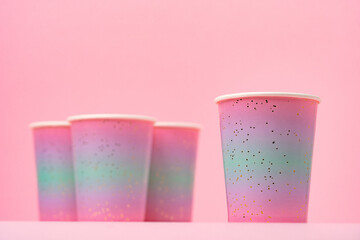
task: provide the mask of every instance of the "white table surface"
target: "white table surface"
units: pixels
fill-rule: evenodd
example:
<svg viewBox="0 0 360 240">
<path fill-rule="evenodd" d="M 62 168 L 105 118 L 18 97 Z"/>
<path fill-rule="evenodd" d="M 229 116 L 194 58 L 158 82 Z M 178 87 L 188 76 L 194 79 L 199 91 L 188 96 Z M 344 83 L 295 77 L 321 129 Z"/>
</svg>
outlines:
<svg viewBox="0 0 360 240">
<path fill-rule="evenodd" d="M 165 240 L 204 239 L 208 240 L 245 239 L 279 240 L 283 239 L 296 240 L 312 239 L 327 240 L 360 240 L 360 224 L 318 224 L 312 223 L 308 224 L 248 223 L 155 223 L 141 222 L 135 223 L 113 222 L 8 222 L 0 222 L 0 240 L 22 239 L 27 240 L 58 240 L 68 239 L 101 240 L 148 239 Z"/>
</svg>

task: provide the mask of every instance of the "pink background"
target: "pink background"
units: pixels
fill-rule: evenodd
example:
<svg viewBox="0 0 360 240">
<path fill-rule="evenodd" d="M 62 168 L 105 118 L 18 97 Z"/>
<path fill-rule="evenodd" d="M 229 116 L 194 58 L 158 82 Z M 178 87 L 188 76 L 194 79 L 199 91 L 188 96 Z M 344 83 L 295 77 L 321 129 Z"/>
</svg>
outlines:
<svg viewBox="0 0 360 240">
<path fill-rule="evenodd" d="M 151 115 L 161 120 L 193 121 L 204 125 L 201 134 L 195 185 L 194 221 L 226 221 L 226 204 L 217 107 L 212 100 L 220 94 L 249 91 L 293 91 L 319 95 L 323 101 L 319 106 L 310 198 L 309 222 L 343 222 L 360 221 L 360 163 L 358 154 L 360 127 L 359 101 L 360 59 L 360 1 L 320 0 L 271 0 L 247 1 L 171 0 L 75 1 L 71 0 L 33 1 L 0 0 L 0 110 L 2 114 L 0 122 L 0 220 L 37 220 L 36 176 L 31 132 L 27 126 L 31 121 L 64 119 L 69 115 L 85 113 L 134 113 Z"/>
</svg>

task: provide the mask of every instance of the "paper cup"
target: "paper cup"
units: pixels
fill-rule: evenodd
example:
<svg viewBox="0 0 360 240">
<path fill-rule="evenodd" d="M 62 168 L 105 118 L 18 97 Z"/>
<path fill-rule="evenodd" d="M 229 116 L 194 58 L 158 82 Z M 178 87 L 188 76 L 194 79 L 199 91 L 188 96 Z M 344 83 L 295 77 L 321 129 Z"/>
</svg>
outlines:
<svg viewBox="0 0 360 240">
<path fill-rule="evenodd" d="M 191 221 L 192 217 L 193 189 L 194 175 L 199 130 L 199 125 L 188 123 L 164 122 L 157 122 L 154 127 L 154 131 L 152 152 L 150 172 L 146 214 L 146 221 Z"/>
<path fill-rule="evenodd" d="M 82 115 L 69 118 L 71 125 L 75 166 L 75 172 L 78 212 L 78 219 L 82 221 L 143 221 L 145 214 L 146 195 L 151 148 L 153 125 L 155 120 L 148 117 L 133 115 L 116 115 L 105 114 L 101 115 Z"/>
<path fill-rule="evenodd" d="M 72 221 L 76 220 L 76 207 L 74 183 L 74 177 L 72 156 L 71 143 L 71 136 L 69 124 L 66 122 L 37 122 L 30 125 L 33 130 L 33 132 L 36 160 L 38 187 L 39 217 L 41 221 Z"/>
<path fill-rule="evenodd" d="M 220 122 L 228 211 L 228 221 L 233 222 L 306 222 L 308 206 L 311 166 L 315 128 L 317 106 L 320 101 L 318 97 L 303 94 L 283 93 L 242 93 L 222 96 L 215 99 L 219 106 Z"/>
</svg>

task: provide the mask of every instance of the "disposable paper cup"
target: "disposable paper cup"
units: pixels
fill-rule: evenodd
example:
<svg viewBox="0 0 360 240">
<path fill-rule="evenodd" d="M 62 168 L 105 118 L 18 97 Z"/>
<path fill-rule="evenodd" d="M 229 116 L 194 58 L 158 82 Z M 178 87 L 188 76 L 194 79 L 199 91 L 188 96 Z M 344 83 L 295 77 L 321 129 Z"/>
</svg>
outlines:
<svg viewBox="0 0 360 240">
<path fill-rule="evenodd" d="M 228 221 L 233 222 L 306 222 L 308 206 L 311 166 L 317 107 L 321 99 L 310 95 L 290 93 L 242 93 L 222 96 L 215 99 L 219 106 L 220 122 L 228 211 Z"/>
<path fill-rule="evenodd" d="M 71 125 L 73 147 L 75 166 L 75 172 L 78 212 L 78 219 L 82 221 L 143 221 L 145 216 L 146 193 L 148 181 L 148 175 L 151 149 L 152 135 L 154 119 L 148 117 L 133 115 L 116 115 L 104 114 L 102 115 L 82 115 L 69 118 Z"/>
<path fill-rule="evenodd" d="M 154 131 L 152 151 L 150 173 L 147 200 L 146 217 L 146 221 L 191 221 L 192 217 L 193 189 L 194 175 L 198 138 L 200 126 L 198 124 L 169 122 L 157 122 L 154 127 Z"/>
<path fill-rule="evenodd" d="M 192 215 L 193 189 L 194 175 L 198 138 L 200 126 L 198 124 L 170 122 L 157 122 L 154 127 L 154 131 L 151 160 L 146 212 L 146 221 L 191 221 Z"/>
<path fill-rule="evenodd" d="M 66 122 L 37 122 L 30 125 L 33 130 L 37 172 L 38 186 L 39 217 L 41 221 L 72 221 L 76 220 L 76 207 L 74 183 L 74 177 L 71 144 L 71 136 L 69 124 Z"/>
</svg>

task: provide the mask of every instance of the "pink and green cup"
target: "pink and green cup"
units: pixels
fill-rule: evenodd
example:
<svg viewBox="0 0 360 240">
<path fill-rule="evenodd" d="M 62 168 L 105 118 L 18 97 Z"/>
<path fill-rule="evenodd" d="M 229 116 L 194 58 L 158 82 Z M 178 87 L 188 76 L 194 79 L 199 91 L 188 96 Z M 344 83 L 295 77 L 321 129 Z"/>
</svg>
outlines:
<svg viewBox="0 0 360 240">
<path fill-rule="evenodd" d="M 317 107 L 320 101 L 318 97 L 304 94 L 286 93 L 241 93 L 221 96 L 214 100 L 218 103 L 220 118 L 220 125 L 228 211 L 228 221 L 233 222 L 307 222 L 310 180 Z"/>
<path fill-rule="evenodd" d="M 74 221 L 77 219 L 76 214 L 76 206 L 74 182 L 74 177 L 72 153 L 71 142 L 71 134 L 68 122 L 57 122 L 37 122 L 30 125 L 33 131 L 33 135 L 35 151 L 37 174 L 38 189 L 39 219 L 42 221 Z"/>
<path fill-rule="evenodd" d="M 165 122 L 156 122 L 154 129 L 151 162 L 147 200 L 146 221 L 178 221 L 187 222 L 192 220 L 193 188 L 195 166 L 199 132 L 200 127 L 196 124 L 187 123 Z"/>
<path fill-rule="evenodd" d="M 69 118 L 71 125 L 73 148 L 75 167 L 75 176 L 77 200 L 77 207 L 78 219 L 81 221 L 144 221 L 145 216 L 146 198 L 151 149 L 153 126 L 155 120 L 149 117 L 134 115 L 121 115 L 102 114 L 98 115 L 82 115 Z"/>
</svg>

